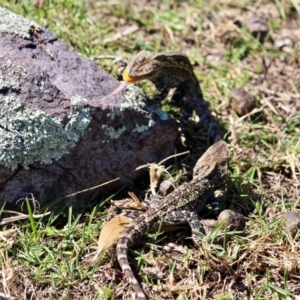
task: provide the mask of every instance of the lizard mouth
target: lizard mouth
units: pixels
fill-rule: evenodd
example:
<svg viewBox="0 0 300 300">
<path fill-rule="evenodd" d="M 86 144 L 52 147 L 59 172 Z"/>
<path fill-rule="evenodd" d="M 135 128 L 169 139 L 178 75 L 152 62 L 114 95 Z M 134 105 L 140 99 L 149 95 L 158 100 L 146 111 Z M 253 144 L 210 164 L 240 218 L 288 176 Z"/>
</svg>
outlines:
<svg viewBox="0 0 300 300">
<path fill-rule="evenodd" d="M 127 66 L 123 73 L 123 80 L 126 82 L 135 82 L 139 80 L 140 79 L 135 77 L 135 78 L 129 76 L 129 70 L 128 66 Z"/>
</svg>

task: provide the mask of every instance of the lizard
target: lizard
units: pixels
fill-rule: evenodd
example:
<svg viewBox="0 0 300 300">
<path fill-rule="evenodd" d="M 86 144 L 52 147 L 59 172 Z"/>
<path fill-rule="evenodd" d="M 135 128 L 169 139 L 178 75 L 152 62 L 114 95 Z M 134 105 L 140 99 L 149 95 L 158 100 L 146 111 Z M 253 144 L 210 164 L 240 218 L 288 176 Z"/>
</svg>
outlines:
<svg viewBox="0 0 300 300">
<path fill-rule="evenodd" d="M 194 110 L 200 118 L 205 128 L 209 130 L 210 135 L 215 143 L 216 142 L 222 139 L 215 120 L 208 108 L 203 96 L 199 81 L 194 73 L 192 65 L 188 57 L 178 52 L 173 52 L 158 54 L 148 51 L 141 51 L 132 59 L 126 67 L 123 73 L 123 80 L 126 82 L 131 83 L 146 79 L 151 81 L 155 86 L 159 93 L 152 99 L 152 102 L 158 103 L 167 96 L 171 88 L 176 88 L 171 100 L 171 104 L 179 106 L 183 106 L 183 124 L 188 119 Z M 185 97 L 186 101 L 182 101 Z"/>
<path fill-rule="evenodd" d="M 229 151 L 225 141 L 220 140 L 209 148 L 200 158 L 197 162 L 193 170 L 194 176 L 190 182 L 182 184 L 159 203 L 149 209 L 127 225 L 117 241 L 116 251 L 118 260 L 122 270 L 135 291 L 137 300 L 146 300 L 147 297 L 135 277 L 129 264 L 127 253 L 129 247 L 142 235 L 158 227 L 161 220 L 170 224 L 178 224 L 188 222 L 192 230 L 192 239 L 197 245 L 201 245 L 201 239 L 197 232 L 204 232 L 203 227 L 198 218 L 198 214 L 205 206 L 208 201 L 214 194 L 214 190 L 224 184 L 228 174 L 228 169 Z"/>
</svg>

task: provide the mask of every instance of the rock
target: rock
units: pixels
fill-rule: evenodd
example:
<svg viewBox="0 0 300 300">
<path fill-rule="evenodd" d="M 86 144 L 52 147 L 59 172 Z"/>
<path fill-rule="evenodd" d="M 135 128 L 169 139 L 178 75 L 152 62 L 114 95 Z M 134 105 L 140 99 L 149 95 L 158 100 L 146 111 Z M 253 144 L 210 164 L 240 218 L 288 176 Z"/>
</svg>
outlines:
<svg viewBox="0 0 300 300">
<path fill-rule="evenodd" d="M 273 32 L 271 36 L 273 40 L 274 44 L 274 46 L 282 50 L 286 50 L 288 51 L 295 47 L 299 41 L 300 33 L 300 29 L 298 28 L 294 29 L 288 28 L 281 28 L 279 32 L 274 33 Z"/>
<path fill-rule="evenodd" d="M 211 231 L 215 229 L 215 228 L 218 224 L 218 221 L 217 220 L 209 219 L 204 219 L 200 221 L 202 222 L 201 223 L 203 227 L 205 235 L 207 235 L 212 232 Z"/>
<path fill-rule="evenodd" d="M 268 26 L 267 20 L 264 18 L 258 17 L 254 15 L 251 15 L 250 17 L 246 19 L 245 25 L 246 27 L 253 36 L 257 38 L 261 41 L 263 41 L 266 37 L 269 31 Z"/>
<path fill-rule="evenodd" d="M 281 49 L 281 48 L 286 47 L 292 48 L 294 47 L 294 43 L 291 38 L 287 37 L 281 37 L 283 38 L 278 38 L 274 40 L 274 46 Z"/>
<path fill-rule="evenodd" d="M 242 230 L 245 228 L 246 222 L 245 217 L 241 214 L 237 212 L 226 209 L 221 212 L 218 217 L 218 223 L 224 222 L 223 227 L 227 229 L 226 230 L 230 231 L 231 230 Z"/>
<path fill-rule="evenodd" d="M 233 231 L 237 230 L 239 231 L 244 229 L 246 224 L 245 218 L 242 214 L 227 209 L 222 211 L 219 215 L 217 220 L 209 219 L 205 219 L 201 220 L 201 222 L 204 228 L 205 234 L 207 234 L 214 230 L 216 226 L 218 226 L 221 222 L 222 224 L 222 229 L 227 231 Z"/>
<path fill-rule="evenodd" d="M 159 192 L 164 196 L 165 196 L 174 190 L 174 184 L 171 180 L 167 179 L 165 180 L 164 180 L 160 183 L 159 188 Z"/>
<path fill-rule="evenodd" d="M 249 93 L 239 88 L 233 88 L 230 92 L 230 94 L 232 98 L 231 102 L 231 106 L 240 116 L 244 115 L 252 110 L 255 106 L 255 97 Z"/>
<path fill-rule="evenodd" d="M 149 107 L 145 105 L 146 97 L 134 86 L 119 82 L 102 70 L 93 62 L 73 52 L 67 45 L 60 41 L 52 34 L 35 23 L 0 7 L 0 143 L 0 206 L 2 207 L 4 200 L 15 208 L 18 200 L 28 196 L 37 200 L 41 206 L 45 206 L 58 199 L 57 208 L 72 202 L 75 208 L 87 205 L 93 190 L 77 193 L 118 177 L 120 180 L 100 188 L 101 195 L 106 195 L 126 182 L 133 180 L 140 174 L 134 169 L 142 164 L 160 160 L 172 153 L 178 132 L 175 122 L 157 107 Z M 64 198 L 74 193 L 72 197 Z"/>
<path fill-rule="evenodd" d="M 285 216 L 285 224 L 287 231 L 292 235 L 290 236 L 295 237 L 297 233 L 297 232 L 300 228 L 300 212 L 288 212 Z"/>
</svg>

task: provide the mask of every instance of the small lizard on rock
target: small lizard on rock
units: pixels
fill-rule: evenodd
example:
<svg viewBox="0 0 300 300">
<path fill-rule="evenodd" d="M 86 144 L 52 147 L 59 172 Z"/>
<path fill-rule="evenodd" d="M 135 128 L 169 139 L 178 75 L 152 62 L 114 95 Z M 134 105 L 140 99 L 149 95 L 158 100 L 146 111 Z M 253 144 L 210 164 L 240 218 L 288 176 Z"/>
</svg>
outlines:
<svg viewBox="0 0 300 300">
<path fill-rule="evenodd" d="M 127 255 L 128 247 L 134 243 L 140 236 L 158 227 L 161 219 L 169 224 L 178 224 L 188 222 L 192 230 L 192 237 L 195 243 L 201 245 L 201 237 L 197 235 L 197 231 L 203 232 L 203 227 L 198 218 L 198 212 L 204 208 L 210 198 L 214 196 L 214 191 L 219 187 L 224 184 L 228 174 L 228 169 L 229 151 L 225 142 L 221 140 L 210 147 L 197 162 L 194 168 L 194 177 L 189 183 L 185 183 L 180 186 L 159 203 L 155 206 L 151 207 L 144 213 L 127 225 L 125 229 L 118 240 L 116 250 L 119 263 L 125 275 L 131 284 L 136 294 L 136 299 L 141 300 L 146 300 L 147 298 L 144 292 L 140 286 L 133 273 L 129 264 Z"/>
<path fill-rule="evenodd" d="M 203 96 L 198 80 L 194 73 L 191 63 L 187 57 L 180 53 L 173 52 L 160 54 L 153 53 L 149 51 L 142 51 L 137 54 L 127 66 L 123 73 L 123 79 L 127 82 L 134 82 L 147 79 L 151 81 L 156 87 L 159 92 L 151 101 L 159 102 L 165 98 L 171 88 L 176 88 L 171 100 L 171 104 L 179 106 L 183 106 L 184 110 L 183 114 L 184 116 L 183 122 L 192 114 L 193 108 L 201 120 L 205 128 L 207 128 L 214 142 L 218 141 L 222 139 L 215 120 L 208 108 Z M 185 97 L 186 101 L 182 101 Z"/>
</svg>

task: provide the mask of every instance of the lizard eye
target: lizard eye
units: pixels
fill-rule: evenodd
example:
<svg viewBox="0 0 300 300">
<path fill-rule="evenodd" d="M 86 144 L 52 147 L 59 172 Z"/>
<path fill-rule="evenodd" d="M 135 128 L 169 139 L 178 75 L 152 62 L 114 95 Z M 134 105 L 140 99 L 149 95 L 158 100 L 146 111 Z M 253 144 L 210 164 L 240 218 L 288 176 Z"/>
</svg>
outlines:
<svg viewBox="0 0 300 300">
<path fill-rule="evenodd" d="M 140 63 L 144 63 L 145 59 L 145 57 L 143 56 L 137 56 L 137 58 L 136 58 L 139 64 Z"/>
</svg>

